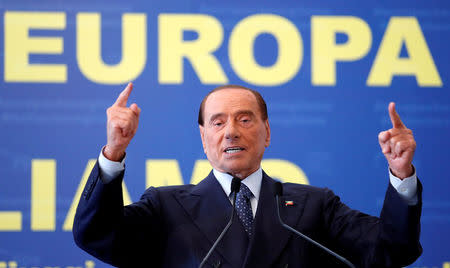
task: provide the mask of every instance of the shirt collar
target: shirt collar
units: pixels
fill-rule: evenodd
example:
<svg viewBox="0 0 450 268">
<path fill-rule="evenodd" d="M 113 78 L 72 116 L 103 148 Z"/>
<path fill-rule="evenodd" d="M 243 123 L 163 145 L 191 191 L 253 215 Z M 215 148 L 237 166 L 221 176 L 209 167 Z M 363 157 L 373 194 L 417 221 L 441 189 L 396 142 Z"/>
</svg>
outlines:
<svg viewBox="0 0 450 268">
<path fill-rule="evenodd" d="M 250 189 L 257 201 L 258 200 L 259 200 L 260 191 L 262 179 L 262 171 L 261 166 L 260 168 L 241 181 L 244 184 Z M 221 172 L 215 169 L 213 169 L 213 173 L 216 178 L 221 185 L 223 189 L 227 196 L 230 196 L 231 192 L 231 182 L 233 177 L 230 175 L 226 173 Z"/>
</svg>

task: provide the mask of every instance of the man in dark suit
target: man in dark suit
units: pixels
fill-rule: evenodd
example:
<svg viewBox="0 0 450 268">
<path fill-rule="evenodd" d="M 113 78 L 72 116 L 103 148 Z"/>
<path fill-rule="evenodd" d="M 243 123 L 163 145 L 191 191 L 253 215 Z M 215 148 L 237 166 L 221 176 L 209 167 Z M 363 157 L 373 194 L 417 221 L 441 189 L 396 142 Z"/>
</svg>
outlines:
<svg viewBox="0 0 450 268">
<path fill-rule="evenodd" d="M 270 143 L 270 130 L 266 105 L 259 93 L 250 89 L 233 85 L 219 87 L 209 93 L 202 102 L 199 113 L 199 127 L 204 151 L 214 170 L 198 185 L 173 186 L 147 189 L 138 202 L 123 207 L 121 184 L 123 178 L 125 150 L 137 130 L 140 108 L 135 104 L 125 106 L 132 87 L 130 83 L 108 110 L 107 145 L 103 148 L 98 161 L 91 173 L 77 209 L 73 230 L 76 243 L 90 254 L 110 264 L 121 267 L 197 267 L 227 223 L 232 208 L 230 190 L 232 176 L 241 179 L 242 183 L 238 205 L 238 217 L 234 217 L 231 227 L 208 260 L 208 267 L 346 267 L 340 262 L 310 243 L 284 229 L 278 222 L 273 191 L 274 180 L 265 174 L 260 165 L 265 149 Z M 408 265 L 418 258 L 422 250 L 419 241 L 421 204 L 421 187 L 411 163 L 416 145 L 411 131 L 404 126 L 395 110 L 395 103 L 388 106 L 393 128 L 379 134 L 380 145 L 389 163 L 390 180 L 383 209 L 379 218 L 367 215 L 347 207 L 329 190 L 306 185 L 284 184 L 284 193 L 282 197 L 281 217 L 286 223 L 346 257 L 358 267 L 399 267 Z"/>
</svg>

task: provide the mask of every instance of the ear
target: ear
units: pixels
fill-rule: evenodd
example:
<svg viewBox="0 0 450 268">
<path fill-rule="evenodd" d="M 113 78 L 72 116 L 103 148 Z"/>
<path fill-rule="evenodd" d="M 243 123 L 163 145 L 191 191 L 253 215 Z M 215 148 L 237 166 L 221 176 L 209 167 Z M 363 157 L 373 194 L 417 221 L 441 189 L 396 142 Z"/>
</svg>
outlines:
<svg viewBox="0 0 450 268">
<path fill-rule="evenodd" d="M 271 134 L 270 127 L 268 119 L 266 119 L 264 123 L 266 131 L 266 136 L 265 145 L 266 149 L 270 144 L 270 142 Z"/>
<path fill-rule="evenodd" d="M 199 125 L 199 129 L 202 142 L 204 152 L 206 155 L 206 144 L 204 136 L 204 132 L 205 130 L 203 126 Z"/>
</svg>

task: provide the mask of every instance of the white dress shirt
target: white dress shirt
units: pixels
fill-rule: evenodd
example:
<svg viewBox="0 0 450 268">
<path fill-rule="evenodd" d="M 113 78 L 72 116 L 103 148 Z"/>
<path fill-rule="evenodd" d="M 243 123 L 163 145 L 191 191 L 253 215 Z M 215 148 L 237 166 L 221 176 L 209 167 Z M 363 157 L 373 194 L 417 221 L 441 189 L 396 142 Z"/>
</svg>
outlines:
<svg viewBox="0 0 450 268">
<path fill-rule="evenodd" d="M 252 209 L 253 217 L 255 217 L 258 203 L 260 194 L 260 190 L 262 181 L 262 171 L 261 166 L 259 169 L 241 181 L 242 183 L 246 185 L 253 194 L 253 196 L 250 200 Z M 225 193 L 229 198 L 231 203 L 232 201 L 233 195 L 231 195 L 231 182 L 233 177 L 227 173 L 223 173 L 214 169 L 213 170 L 214 175 L 218 181 L 221 185 Z"/>
<path fill-rule="evenodd" d="M 415 168 L 413 175 L 402 180 L 391 173 L 390 169 L 389 172 L 390 182 L 404 200 L 410 205 L 414 205 L 418 203 L 417 190 L 417 178 Z M 103 155 L 104 146 L 100 153 L 98 160 L 100 171 L 100 176 L 104 184 L 107 183 L 119 175 L 125 168 L 125 158 L 120 162 L 111 161 Z M 252 192 L 254 196 L 250 200 L 254 217 L 256 214 L 262 179 L 262 170 L 261 167 L 242 181 Z M 225 193 L 232 202 L 232 195 L 230 197 L 232 176 L 226 173 L 223 173 L 213 169 L 214 175 L 222 187 Z"/>
</svg>

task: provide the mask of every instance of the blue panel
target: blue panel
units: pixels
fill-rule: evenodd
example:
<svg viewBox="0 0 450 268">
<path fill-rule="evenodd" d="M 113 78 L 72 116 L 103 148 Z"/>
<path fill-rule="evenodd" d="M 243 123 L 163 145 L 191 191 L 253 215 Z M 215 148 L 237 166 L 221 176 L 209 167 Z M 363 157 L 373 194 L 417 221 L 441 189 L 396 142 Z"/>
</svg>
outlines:
<svg viewBox="0 0 450 268">
<path fill-rule="evenodd" d="M 213 53 L 231 83 L 258 89 L 267 101 L 272 134 L 271 146 L 266 151 L 265 158 L 288 160 L 304 171 L 312 185 L 331 188 L 351 207 L 375 215 L 380 212 L 387 183 L 387 163 L 379 148 L 377 137 L 379 132 L 391 127 L 387 109 L 389 101 L 395 101 L 403 121 L 414 133 L 417 143 L 414 164 L 424 186 L 421 242 L 425 251 L 412 267 L 441 267 L 450 260 L 450 179 L 450 89 L 449 85 L 450 57 L 448 46 L 450 42 L 450 1 L 390 1 L 300 1 L 188 1 L 184 0 L 148 1 L 135 0 L 121 1 L 92 0 L 68 1 L 25 1 L 3 0 L 0 4 L 0 74 L 0 185 L 0 211 L 20 211 L 22 215 L 22 231 L 0 231 L 0 263 L 14 261 L 21 267 L 68 266 L 91 267 L 86 261 L 94 261 L 96 267 L 111 267 L 91 257 L 74 245 L 71 232 L 62 231 L 63 224 L 88 160 L 96 158 L 105 142 L 106 111 L 126 84 L 104 84 L 91 81 L 80 69 L 77 59 L 77 13 L 94 12 L 101 14 L 101 57 L 105 64 L 119 64 L 122 57 L 122 14 L 127 13 L 144 13 L 147 18 L 147 58 L 144 70 L 134 81 L 134 90 L 129 101 L 138 103 L 142 110 L 138 132 L 128 148 L 126 183 L 133 200 L 137 200 L 145 188 L 145 160 L 150 159 L 175 159 L 179 164 L 184 183 L 189 183 L 196 159 L 205 159 L 196 121 L 200 100 L 217 84 L 203 84 L 195 68 L 186 57 L 183 62 L 184 79 L 181 84 L 161 84 L 158 79 L 159 40 L 158 17 L 165 13 L 209 15 L 220 21 L 224 34 L 221 46 Z M 261 86 L 250 83 L 236 72 L 229 56 L 229 39 L 237 24 L 249 16 L 263 13 L 279 15 L 293 23 L 301 35 L 303 44 L 303 59 L 298 73 L 287 82 L 274 86 Z M 31 12 L 63 12 L 67 16 L 64 30 L 30 30 L 30 37 L 50 36 L 63 38 L 64 52 L 57 55 L 33 53 L 29 55 L 29 64 L 66 64 L 68 81 L 64 83 L 5 82 L 5 13 L 14 11 Z M 438 87 L 420 86 L 414 75 L 395 75 L 389 86 L 367 86 L 367 80 L 389 23 L 394 17 L 412 17 L 417 19 L 443 85 Z M 329 86 L 314 85 L 312 81 L 312 51 L 318 47 L 312 43 L 312 16 L 355 16 L 369 26 L 372 36 L 369 52 L 358 60 L 336 62 L 336 84 Z M 31 164 L 33 159 L 56 159 L 56 231 L 31 231 Z M 268 68 L 277 62 L 280 46 L 269 32 L 255 38 L 253 55 L 257 64 Z M 187 42 L 197 40 L 200 36 L 190 29 L 181 36 Z M 351 41 L 345 33 L 338 33 L 335 38 L 337 45 L 344 45 Z M 399 57 L 405 60 L 413 54 L 403 43 Z"/>
</svg>

